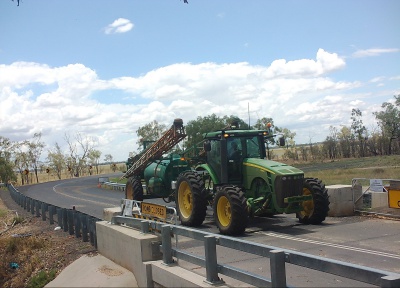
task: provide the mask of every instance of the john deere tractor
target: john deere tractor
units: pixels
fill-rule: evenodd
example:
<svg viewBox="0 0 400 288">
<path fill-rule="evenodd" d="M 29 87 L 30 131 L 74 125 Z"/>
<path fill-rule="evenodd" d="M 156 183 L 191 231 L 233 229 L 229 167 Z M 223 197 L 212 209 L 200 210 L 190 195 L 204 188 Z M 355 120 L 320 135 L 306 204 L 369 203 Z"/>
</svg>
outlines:
<svg viewBox="0 0 400 288">
<path fill-rule="evenodd" d="M 156 175 L 160 179 L 145 180 L 154 187 L 155 182 L 161 183 L 163 179 L 168 179 L 171 184 L 162 184 L 165 188 L 157 190 L 159 195 L 164 193 L 164 197 L 172 197 L 175 201 L 179 217 L 182 225 L 195 227 L 201 225 L 205 219 L 208 204 L 213 207 L 214 217 L 217 226 L 221 234 L 232 235 L 243 234 L 247 226 L 249 217 L 258 216 L 266 216 L 285 213 L 296 213 L 297 217 L 301 223 L 310 224 L 319 224 L 326 219 L 329 208 L 329 202 L 327 190 L 322 182 L 315 178 L 305 178 L 303 171 L 291 166 L 266 159 L 266 143 L 277 138 L 282 146 L 285 140 L 274 135 L 269 127 L 264 130 L 239 130 L 236 122 L 229 128 L 204 134 L 203 147 L 204 157 L 193 157 L 201 160 L 192 168 L 183 157 L 163 163 L 159 160 L 157 165 L 151 164 L 145 170 L 145 175 Z M 128 198 L 135 199 L 135 195 L 142 197 L 142 185 L 131 185 L 127 193 Z M 166 173 L 161 173 L 160 166 L 172 163 L 176 160 L 175 165 L 180 174 Z"/>
</svg>

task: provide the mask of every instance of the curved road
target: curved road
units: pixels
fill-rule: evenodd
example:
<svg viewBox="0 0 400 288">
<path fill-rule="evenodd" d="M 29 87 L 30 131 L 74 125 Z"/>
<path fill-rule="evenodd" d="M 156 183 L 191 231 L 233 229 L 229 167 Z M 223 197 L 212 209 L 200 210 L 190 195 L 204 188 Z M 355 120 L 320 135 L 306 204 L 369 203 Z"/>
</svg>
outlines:
<svg viewBox="0 0 400 288">
<path fill-rule="evenodd" d="M 252 218 L 245 235 L 239 238 L 246 240 L 320 256 L 383 270 L 400 273 L 400 221 L 396 220 L 357 216 L 349 217 L 328 217 L 322 225 L 300 225 L 294 215 L 278 215 L 271 218 Z M 70 208 L 74 205 L 77 210 L 101 219 L 103 218 L 103 208 L 119 206 L 121 200 L 124 196 L 124 192 L 120 191 L 97 188 L 98 175 L 89 177 L 78 178 L 19 187 L 20 192 L 33 198 L 61 207 Z M 240 256 L 234 253 L 225 257 L 227 263 L 234 263 L 240 268 L 245 269 L 251 267 L 257 270 L 267 269 L 265 259 L 261 258 L 257 259 Z M 311 286 L 318 285 L 333 287 L 353 286 L 353 283 L 331 275 L 332 280 L 328 280 L 322 277 L 322 282 L 307 283 Z M 209 209 L 205 223 L 199 229 L 214 233 L 218 233 Z M 202 245 L 188 241 L 180 244 L 180 249 L 189 248 L 203 252 Z M 166 204 L 160 199 L 151 200 L 160 204 Z M 102 176 L 117 177 L 122 174 L 100 175 Z M 304 276 L 296 276 L 306 278 L 308 273 L 304 272 Z"/>
<path fill-rule="evenodd" d="M 106 208 L 119 206 L 124 196 L 124 192 L 120 191 L 103 189 L 97 187 L 99 175 L 86 177 L 68 179 L 40 184 L 22 186 L 18 187 L 20 192 L 32 198 L 57 206 L 65 208 L 71 208 L 75 206 L 76 210 L 98 218 L 103 219 L 103 209 Z M 103 175 L 100 177 L 115 177 L 121 174 L 110 174 L 108 175 Z"/>
</svg>

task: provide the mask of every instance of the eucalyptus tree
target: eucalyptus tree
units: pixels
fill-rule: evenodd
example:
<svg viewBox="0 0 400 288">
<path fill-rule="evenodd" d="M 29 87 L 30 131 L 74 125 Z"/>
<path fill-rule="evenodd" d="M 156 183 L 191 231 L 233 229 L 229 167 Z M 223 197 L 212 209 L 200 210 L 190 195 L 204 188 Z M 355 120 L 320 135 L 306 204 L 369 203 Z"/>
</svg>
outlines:
<svg viewBox="0 0 400 288">
<path fill-rule="evenodd" d="M 66 168 L 66 158 L 61 149 L 61 148 L 57 142 L 56 141 L 54 148 L 48 150 L 47 160 L 49 161 L 49 168 L 56 173 L 57 177 L 61 180 L 62 175 L 62 171 Z"/>
<path fill-rule="evenodd" d="M 400 150 L 400 94 L 394 97 L 395 99 L 394 103 L 388 102 L 384 102 L 381 107 L 385 110 L 379 112 L 375 112 L 374 114 L 382 130 L 383 136 L 384 137 L 389 139 L 388 150 L 388 154 L 392 154 L 393 147 L 393 143 L 396 139 L 397 143 L 397 149 Z"/>
<path fill-rule="evenodd" d="M 253 125 L 253 128 L 260 130 L 266 129 L 266 128 L 270 123 L 271 127 L 274 127 L 274 122 L 272 118 L 266 117 L 264 117 L 260 119 L 257 119 L 256 124 Z"/>
<path fill-rule="evenodd" d="M 18 171 L 21 176 L 21 183 L 22 185 L 27 184 L 29 184 L 29 176 L 30 172 L 29 165 L 29 156 L 27 152 L 25 151 L 24 142 L 17 142 L 13 144 L 14 151 L 13 156 L 13 160 L 15 167 Z"/>
<path fill-rule="evenodd" d="M 351 129 L 353 132 L 358 141 L 358 155 L 361 157 L 365 157 L 365 144 L 367 136 L 367 130 L 365 126 L 363 124 L 362 117 L 362 113 L 360 109 L 354 109 L 353 107 L 351 114 L 351 121 L 352 119 Z"/>
<path fill-rule="evenodd" d="M 37 184 L 38 182 L 39 184 L 38 171 L 39 160 L 40 158 L 43 150 L 45 146 L 45 143 L 41 141 L 41 138 L 42 134 L 40 133 L 35 133 L 33 138 L 30 142 L 29 140 L 25 141 L 24 140 L 24 145 L 26 145 L 30 165 L 33 169 L 35 174 Z"/>
<path fill-rule="evenodd" d="M 352 149 L 352 144 L 354 136 L 353 135 L 350 128 L 346 126 L 342 126 L 340 130 L 337 135 L 340 149 L 342 157 L 346 158 L 350 158 L 353 154 Z"/>
<path fill-rule="evenodd" d="M 117 167 L 115 163 L 113 163 L 114 160 L 112 155 L 110 154 L 106 154 L 104 157 L 104 161 L 108 164 L 109 164 L 112 171 L 115 172 Z"/>
<path fill-rule="evenodd" d="M 160 123 L 156 120 L 153 120 L 153 121 L 140 127 L 136 130 L 136 133 L 138 137 L 137 143 L 138 147 L 138 150 L 142 150 L 143 146 L 146 142 L 150 141 L 150 142 L 158 140 L 167 130 L 168 129 L 166 125 Z"/>
<path fill-rule="evenodd" d="M 16 181 L 17 179 L 17 178 L 13 170 L 13 166 L 11 162 L 7 161 L 5 157 L 0 156 L 0 182 L 4 183 L 8 183 L 10 181 Z"/>
<path fill-rule="evenodd" d="M 96 169 L 96 174 L 99 174 L 99 163 L 102 152 L 98 150 L 94 149 L 91 149 L 88 154 L 89 162 L 90 166 L 94 166 Z M 92 172 L 92 169 L 89 169 L 89 173 L 91 176 Z"/>
<path fill-rule="evenodd" d="M 94 147 L 95 143 L 95 139 L 87 135 L 77 132 L 72 140 L 71 137 L 68 133 L 65 133 L 64 140 L 68 143 L 69 153 L 67 159 L 68 170 L 71 172 L 71 176 L 74 175 L 77 177 L 84 172 L 86 166 L 88 161 L 88 156 L 90 152 Z"/>
<path fill-rule="evenodd" d="M 6 161 L 10 161 L 12 153 L 12 147 L 13 143 L 8 138 L 1 136 L 0 137 L 0 157 L 4 159 Z"/>
</svg>

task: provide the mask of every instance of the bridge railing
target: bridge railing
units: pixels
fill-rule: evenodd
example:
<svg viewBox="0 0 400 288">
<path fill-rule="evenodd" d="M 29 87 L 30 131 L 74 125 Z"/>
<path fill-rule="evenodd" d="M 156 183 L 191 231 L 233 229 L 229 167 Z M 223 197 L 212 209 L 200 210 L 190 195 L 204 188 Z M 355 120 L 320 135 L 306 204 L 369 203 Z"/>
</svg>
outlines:
<svg viewBox="0 0 400 288">
<path fill-rule="evenodd" d="M 69 209 L 49 204 L 27 196 L 18 191 L 12 184 L 6 184 L 0 183 L 0 187 L 2 186 L 7 188 L 13 200 L 28 212 L 37 217 L 41 217 L 43 221 L 49 220 L 49 224 L 54 224 L 55 222 L 60 226 L 63 231 L 82 239 L 83 242 L 90 242 L 97 250 L 96 222 L 102 220 L 73 209 Z"/>
<path fill-rule="evenodd" d="M 183 260 L 202 267 L 206 269 L 206 282 L 217 285 L 223 282 L 218 274 L 221 274 L 257 287 L 286 287 L 286 264 L 291 264 L 315 270 L 382 287 L 400 287 L 400 274 L 395 273 L 317 256 L 257 243 L 222 235 L 201 231 L 187 227 L 161 223 L 154 221 L 137 219 L 132 217 L 114 216 L 111 223 L 118 225 L 123 224 L 135 228 L 140 229 L 142 233 L 151 233 L 151 231 L 161 231 L 161 243 L 160 248 L 163 254 L 163 264 L 168 265 L 174 264 L 174 257 L 179 260 Z M 270 259 L 270 277 L 256 274 L 228 265 L 219 262 L 217 256 L 217 246 L 225 247 L 256 255 Z M 195 255 L 172 245 L 172 237 L 178 242 L 178 235 L 196 240 L 202 241 L 204 248 L 204 257 Z"/>
</svg>

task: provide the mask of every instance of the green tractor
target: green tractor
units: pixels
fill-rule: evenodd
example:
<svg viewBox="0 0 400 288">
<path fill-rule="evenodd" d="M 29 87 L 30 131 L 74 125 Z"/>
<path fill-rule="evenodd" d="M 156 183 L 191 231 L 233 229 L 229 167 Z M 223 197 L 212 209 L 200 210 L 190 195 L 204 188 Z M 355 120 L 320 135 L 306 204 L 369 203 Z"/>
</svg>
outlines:
<svg viewBox="0 0 400 288">
<path fill-rule="evenodd" d="M 233 129 L 227 129 L 208 133 L 204 135 L 204 149 L 206 153 L 206 162 L 196 166 L 194 171 L 188 171 L 181 173 L 177 180 L 176 197 L 177 209 L 182 225 L 193 226 L 201 224 L 204 220 L 207 203 L 213 205 L 214 218 L 221 234 L 232 235 L 242 234 L 247 226 L 249 217 L 256 216 L 263 216 L 286 213 L 295 213 L 301 223 L 310 224 L 319 224 L 324 221 L 329 210 L 329 199 L 326 188 L 320 180 L 313 178 L 305 178 L 303 171 L 288 165 L 266 159 L 266 142 L 278 136 L 271 133 L 271 129 L 261 130 L 237 130 L 234 125 Z M 280 145 L 284 146 L 284 139 L 279 137 Z"/>
<path fill-rule="evenodd" d="M 192 167 L 189 160 L 172 154 L 163 160 L 159 160 L 147 166 L 143 174 L 150 191 L 156 189 L 156 195 L 176 201 L 176 208 L 182 225 L 195 227 L 201 225 L 205 219 L 208 204 L 213 207 L 214 217 L 217 226 L 221 234 L 230 235 L 239 235 L 245 232 L 249 217 L 258 216 L 268 216 L 285 213 L 296 213 L 297 217 L 301 223 L 310 224 L 319 224 L 324 221 L 329 210 L 329 198 L 324 184 L 316 178 L 305 178 L 303 171 L 291 166 L 266 159 L 266 143 L 276 138 L 269 127 L 264 130 L 240 130 L 234 125 L 226 129 L 205 133 L 203 142 L 204 154 L 192 158 L 197 160 L 197 165 Z M 133 182 L 128 182 L 126 195 L 128 199 L 143 200 L 143 188 L 138 178 L 134 178 Z M 280 146 L 284 146 L 284 139 L 279 137 Z"/>
</svg>

